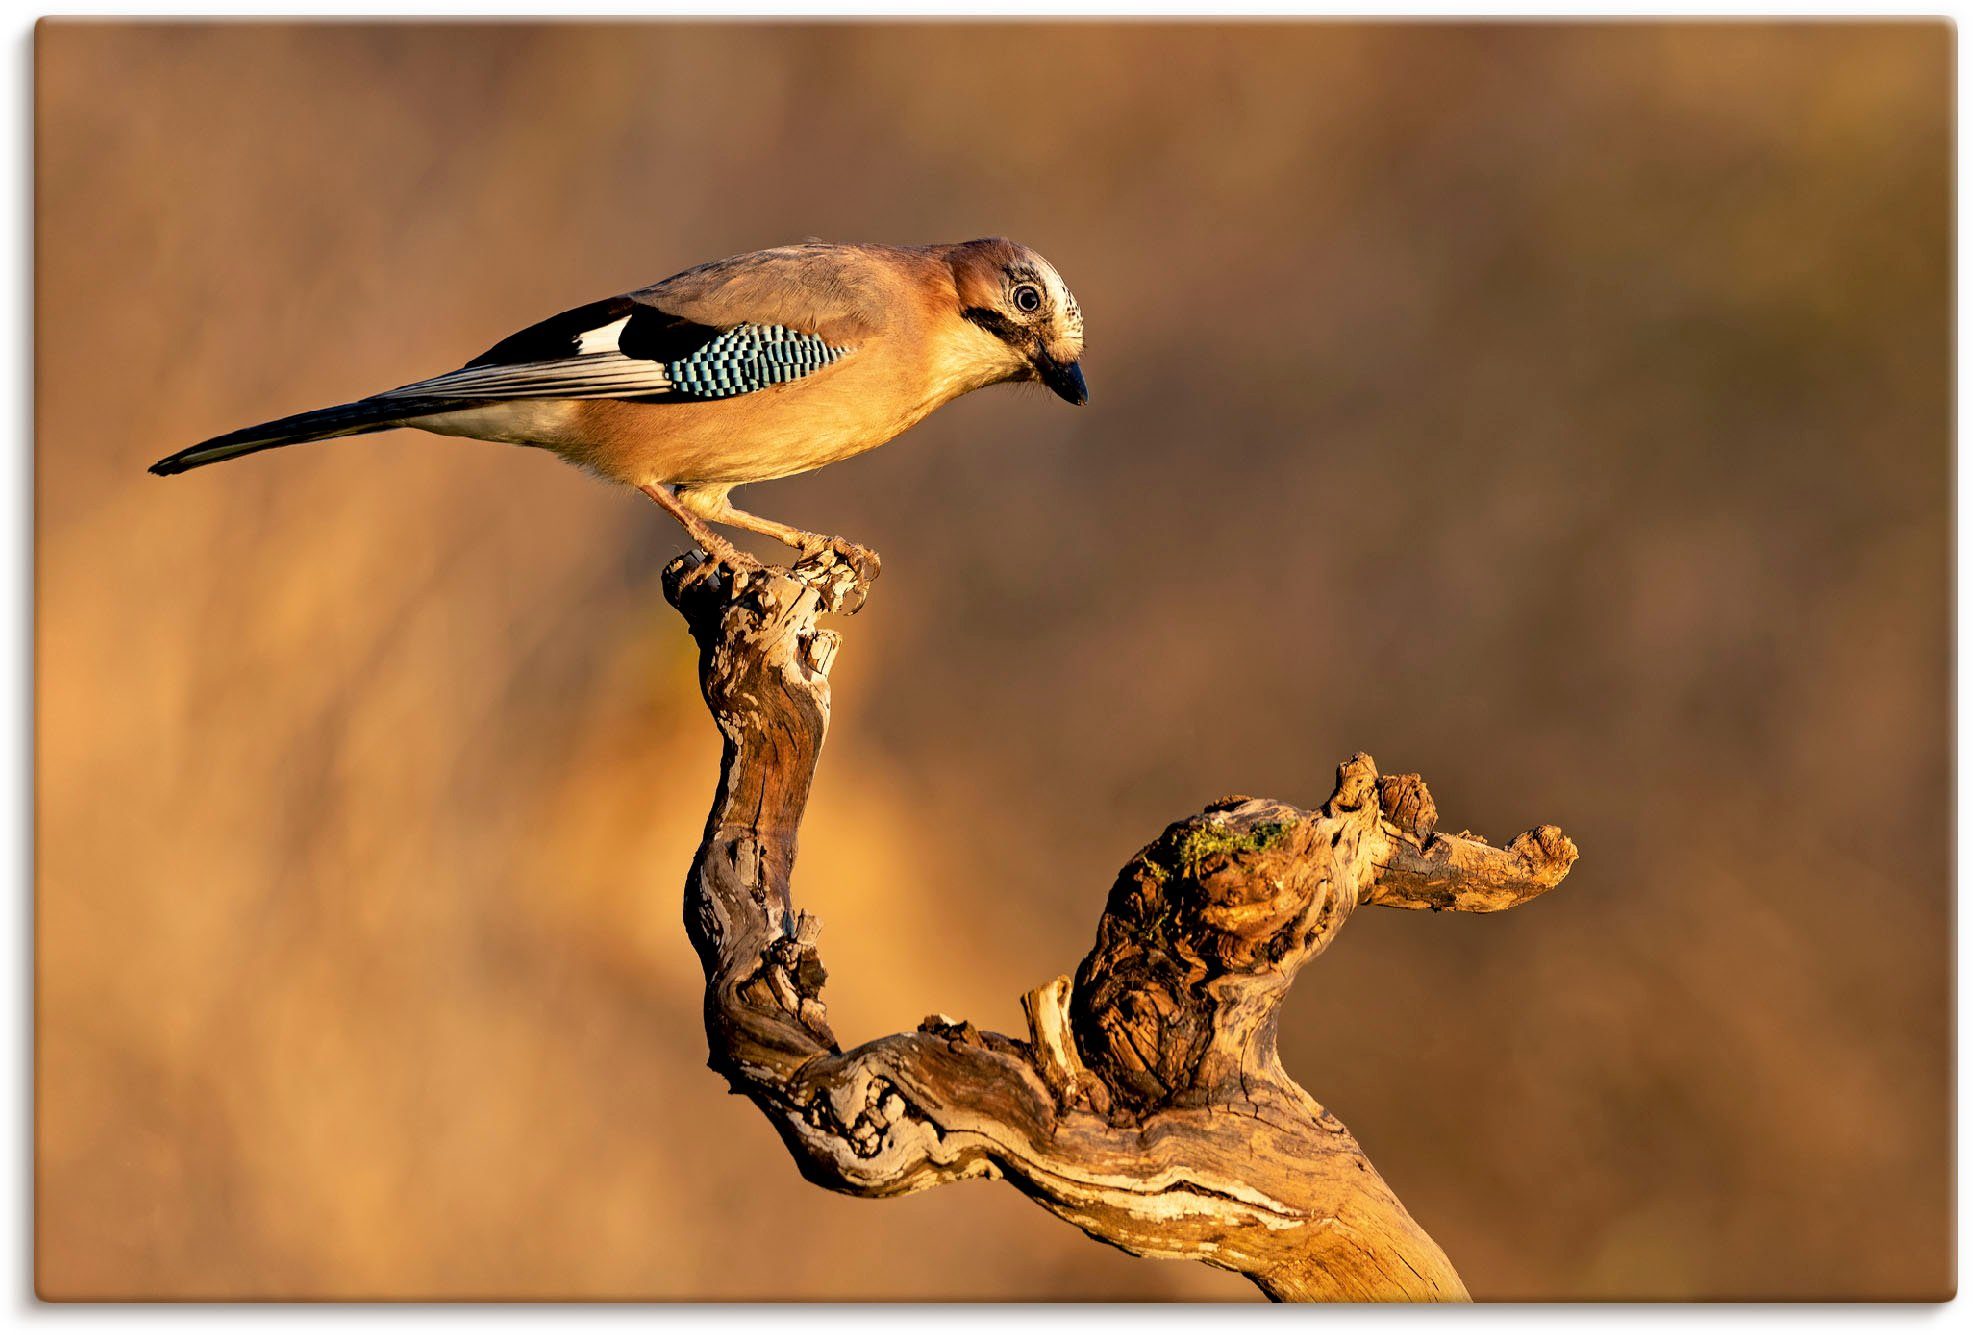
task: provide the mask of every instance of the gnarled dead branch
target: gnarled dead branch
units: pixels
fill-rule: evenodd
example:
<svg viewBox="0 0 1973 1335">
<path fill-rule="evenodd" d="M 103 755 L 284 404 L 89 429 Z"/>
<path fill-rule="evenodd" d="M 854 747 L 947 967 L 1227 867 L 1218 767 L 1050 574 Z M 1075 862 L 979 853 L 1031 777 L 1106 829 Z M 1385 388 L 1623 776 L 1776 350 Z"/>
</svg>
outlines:
<svg viewBox="0 0 1973 1335">
<path fill-rule="evenodd" d="M 815 624 L 820 613 L 860 602 L 863 583 L 827 552 L 793 568 L 738 573 L 693 554 L 666 570 L 666 591 L 699 642 L 702 692 L 725 740 L 718 789 L 686 889 L 686 925 L 705 969 L 710 1065 L 767 1113 L 807 1179 L 835 1191 L 880 1198 L 971 1177 L 1003 1177 L 1036 1202 L 1097 1238 L 1140 1256 L 1196 1259 L 1246 1275 L 1276 1300 L 1459 1300 L 1467 1294 L 1452 1265 L 1371 1166 L 1348 1131 L 1282 1070 L 1275 1046 L 1280 1006 L 1298 969 L 1324 949 L 1359 903 L 1480 912 L 1514 906 L 1558 884 L 1577 855 L 1573 843 L 1546 825 L 1497 850 L 1474 836 L 1436 834 L 1433 801 L 1417 775 L 1381 776 L 1363 753 L 1340 766 L 1336 791 L 1315 811 L 1250 797 L 1228 797 L 1171 826 L 1126 864 L 1111 889 L 1093 948 L 1074 973 L 1039 986 L 1024 999 L 1030 1035 L 1014 1039 L 935 1014 L 918 1028 L 843 1051 L 826 1022 L 817 920 L 793 907 L 789 886 L 798 828 L 829 719 L 829 672 L 839 637 Z"/>
</svg>

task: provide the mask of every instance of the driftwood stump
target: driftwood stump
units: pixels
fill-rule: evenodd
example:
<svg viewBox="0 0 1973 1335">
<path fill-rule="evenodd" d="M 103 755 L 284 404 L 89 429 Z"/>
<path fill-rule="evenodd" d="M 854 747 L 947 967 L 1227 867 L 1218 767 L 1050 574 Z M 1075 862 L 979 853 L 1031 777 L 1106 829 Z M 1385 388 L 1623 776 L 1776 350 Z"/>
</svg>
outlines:
<svg viewBox="0 0 1973 1335">
<path fill-rule="evenodd" d="M 826 1022 L 817 920 L 795 908 L 789 891 L 798 830 L 829 719 L 829 670 L 840 639 L 815 625 L 821 613 L 860 605 L 867 579 L 827 552 L 786 569 L 736 571 L 693 553 L 665 571 L 665 591 L 699 643 L 702 693 L 725 740 L 717 792 L 686 886 L 685 923 L 705 969 L 709 1065 L 768 1115 L 808 1180 L 857 1197 L 894 1196 L 965 1178 L 1000 1178 L 1089 1235 L 1140 1256 L 1193 1259 L 1247 1275 L 1273 1300 L 1464 1300 L 1467 1294 L 1449 1259 L 1407 1212 L 1343 1126 L 1281 1069 L 1275 1044 L 1280 1006 L 1298 969 L 1324 949 L 1359 904 L 1485 912 L 1515 906 L 1559 884 L 1578 854 L 1556 827 L 1540 826 L 1499 849 L 1470 834 L 1438 835 L 1433 800 L 1417 775 L 1381 775 L 1363 753 L 1340 765 L 1336 791 L 1315 811 L 1263 799 L 1229 796 L 1172 825 L 1127 863 L 1111 888 L 1093 948 L 1075 971 L 1026 995 L 1027 1037 L 1002 1036 L 944 1016 L 844 1052 Z"/>
</svg>

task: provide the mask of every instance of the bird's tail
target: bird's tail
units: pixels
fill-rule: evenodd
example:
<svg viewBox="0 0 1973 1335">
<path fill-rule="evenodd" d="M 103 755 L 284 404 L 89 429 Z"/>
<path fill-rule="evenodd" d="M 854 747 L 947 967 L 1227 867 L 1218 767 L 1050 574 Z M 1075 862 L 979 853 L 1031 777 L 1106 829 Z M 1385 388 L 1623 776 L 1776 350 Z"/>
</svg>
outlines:
<svg viewBox="0 0 1973 1335">
<path fill-rule="evenodd" d="M 373 398 L 293 415 L 216 436 L 157 461 L 147 471 L 159 475 L 172 475 L 213 463 L 287 445 L 384 430 L 417 413 L 403 399 L 392 402 Z"/>
</svg>

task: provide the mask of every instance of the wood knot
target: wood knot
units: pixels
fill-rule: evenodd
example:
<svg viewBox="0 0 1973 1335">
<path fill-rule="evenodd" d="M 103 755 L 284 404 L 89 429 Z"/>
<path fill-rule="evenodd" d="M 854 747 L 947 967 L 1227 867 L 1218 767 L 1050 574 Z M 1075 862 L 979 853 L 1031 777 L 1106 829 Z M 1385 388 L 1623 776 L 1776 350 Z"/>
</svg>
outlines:
<svg viewBox="0 0 1973 1335">
<path fill-rule="evenodd" d="M 1207 1097 L 1273 1010 L 1300 962 L 1321 947 L 1334 920 L 1314 840 L 1317 823 L 1297 807 L 1250 799 L 1230 808 L 1214 808 L 1173 825 L 1120 871 L 1099 924 L 1097 944 L 1079 968 L 1068 998 L 1074 1044 L 1087 1068 L 1109 1089 L 1114 1114 L 1134 1117 L 1185 1099 Z"/>
<path fill-rule="evenodd" d="M 1509 846 L 1508 851 L 1520 856 L 1537 868 L 1565 873 L 1578 860 L 1579 852 L 1575 843 L 1557 826 L 1546 824 L 1534 828 L 1516 837 Z"/>
<path fill-rule="evenodd" d="M 1435 830 L 1438 817 L 1435 803 L 1424 781 L 1418 774 L 1383 775 L 1377 781 L 1380 806 L 1385 816 L 1403 832 L 1421 840 L 1429 839 Z"/>
<path fill-rule="evenodd" d="M 1374 760 L 1367 753 L 1359 752 L 1338 767 L 1336 787 L 1328 803 L 1331 813 L 1361 810 L 1376 794 L 1377 773 Z"/>
</svg>

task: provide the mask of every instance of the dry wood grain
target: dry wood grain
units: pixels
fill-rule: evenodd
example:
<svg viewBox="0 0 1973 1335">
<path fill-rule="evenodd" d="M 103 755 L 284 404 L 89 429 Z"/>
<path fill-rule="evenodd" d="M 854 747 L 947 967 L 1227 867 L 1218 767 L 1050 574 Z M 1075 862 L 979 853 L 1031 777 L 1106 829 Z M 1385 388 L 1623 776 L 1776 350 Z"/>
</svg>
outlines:
<svg viewBox="0 0 1973 1335">
<path fill-rule="evenodd" d="M 1340 765 L 1335 793 L 1314 811 L 1254 797 L 1227 797 L 1170 826 L 1125 865 L 1111 888 L 1092 949 L 1073 974 L 1041 984 L 1024 999 L 1030 1034 L 1011 1038 L 942 1016 L 844 1052 L 826 1021 L 817 920 L 795 908 L 789 889 L 799 827 L 829 719 L 829 670 L 840 642 L 817 618 L 860 605 L 870 579 L 826 551 L 787 569 L 736 571 L 694 553 L 668 567 L 664 587 L 699 643 L 701 688 L 724 742 L 718 790 L 686 886 L 685 923 L 705 970 L 709 1063 L 771 1118 L 805 1177 L 829 1189 L 866 1197 L 894 1196 L 965 1178 L 1000 1178 L 1092 1236 L 1140 1256 L 1195 1259 L 1246 1275 L 1274 1300 L 1462 1300 L 1468 1295 L 1450 1261 L 1387 1187 L 1344 1126 L 1284 1072 L 1275 1049 L 1280 1006 L 1299 968 L 1325 948 L 1359 904 L 1480 911 L 1511 907 L 1557 885 L 1577 856 L 1575 846 L 1551 825 L 1536 828 L 1499 850 L 1473 835 L 1438 835 L 1431 796 L 1417 775 L 1380 776 L 1366 754 Z"/>
</svg>

